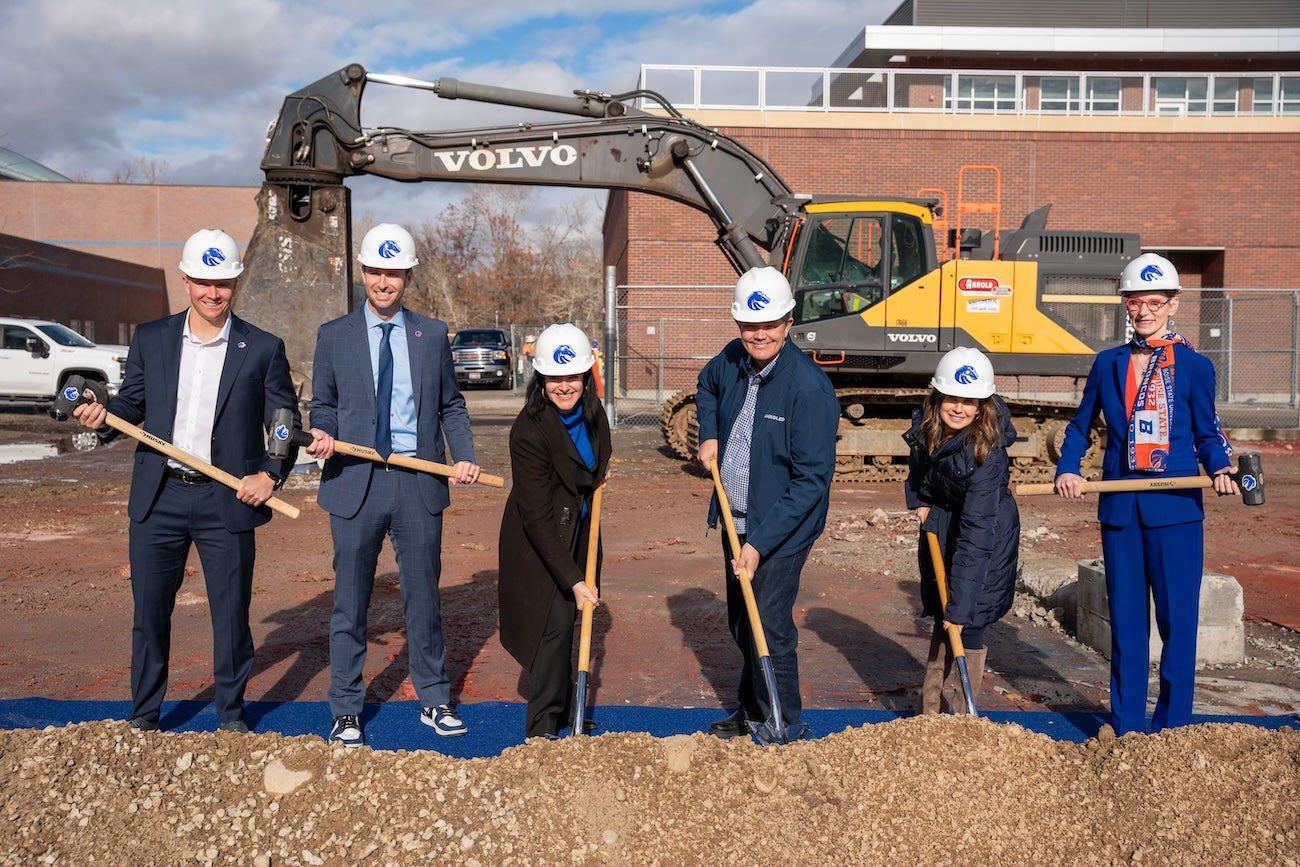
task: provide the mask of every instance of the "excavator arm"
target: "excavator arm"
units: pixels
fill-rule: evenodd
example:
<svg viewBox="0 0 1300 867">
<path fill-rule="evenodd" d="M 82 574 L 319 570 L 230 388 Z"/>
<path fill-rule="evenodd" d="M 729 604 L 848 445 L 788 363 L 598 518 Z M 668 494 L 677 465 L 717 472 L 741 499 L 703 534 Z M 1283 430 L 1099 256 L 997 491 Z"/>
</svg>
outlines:
<svg viewBox="0 0 1300 867">
<path fill-rule="evenodd" d="M 247 270 L 235 300 L 235 311 L 255 321 L 294 323 L 298 328 L 284 338 L 299 397 L 308 397 L 316 325 L 348 312 L 352 277 L 350 193 L 343 180 L 351 176 L 374 175 L 405 182 L 440 181 L 506 183 L 629 190 L 663 196 L 707 213 L 718 230 L 717 243 L 738 273 L 767 264 L 763 250 L 780 250 L 808 196 L 795 195 L 764 160 L 733 138 L 687 119 L 660 96 L 646 90 L 617 95 L 578 90 L 570 97 L 443 80 L 431 81 L 369 73 L 354 63 L 286 97 L 280 115 L 270 124 L 262 165 L 266 179 L 258 198 L 260 218 L 245 255 Z M 361 100 L 368 83 L 429 90 L 441 98 L 493 103 L 568 116 L 573 119 L 473 129 L 421 131 L 361 124 Z M 663 113 L 650 113 L 633 105 L 643 98 L 660 104 Z"/>
<path fill-rule="evenodd" d="M 631 190 L 662 196 L 706 212 L 718 228 L 720 245 L 739 271 L 767 264 L 755 245 L 770 249 L 788 224 L 786 219 L 805 197 L 796 197 L 765 161 L 734 139 L 689 120 L 661 101 L 668 116 L 649 113 L 629 104 L 640 97 L 656 98 L 646 91 L 615 96 L 585 90 L 560 96 L 441 79 L 431 82 L 400 76 L 371 74 L 355 63 L 287 97 L 281 115 L 271 127 L 262 166 L 269 183 L 341 183 L 346 176 L 368 174 L 406 182 L 437 181 L 483 182 Z M 472 100 L 575 116 L 583 119 L 450 131 L 418 131 L 389 127 L 363 128 L 360 116 L 361 97 L 367 82 L 429 90 L 441 98 Z"/>
</svg>

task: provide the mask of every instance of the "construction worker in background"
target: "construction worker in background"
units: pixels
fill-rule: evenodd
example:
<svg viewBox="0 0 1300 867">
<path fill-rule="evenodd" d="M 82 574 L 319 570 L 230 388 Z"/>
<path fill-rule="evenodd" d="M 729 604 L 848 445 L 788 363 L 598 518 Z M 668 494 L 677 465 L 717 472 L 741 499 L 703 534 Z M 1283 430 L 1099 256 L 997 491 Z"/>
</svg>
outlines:
<svg viewBox="0 0 1300 867">
<path fill-rule="evenodd" d="M 533 334 L 527 334 L 521 348 L 521 354 L 519 368 L 519 375 L 531 374 L 533 367 L 533 361 L 536 351 L 536 336 Z"/>
</svg>

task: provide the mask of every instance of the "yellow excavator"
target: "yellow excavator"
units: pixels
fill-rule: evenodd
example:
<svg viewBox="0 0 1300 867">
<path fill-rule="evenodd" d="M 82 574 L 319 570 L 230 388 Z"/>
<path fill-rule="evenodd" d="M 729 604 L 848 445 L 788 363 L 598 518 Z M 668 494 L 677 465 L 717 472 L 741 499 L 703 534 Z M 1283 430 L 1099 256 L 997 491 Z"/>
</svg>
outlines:
<svg viewBox="0 0 1300 867">
<path fill-rule="evenodd" d="M 372 175 L 408 182 L 453 181 L 625 189 L 662 196 L 706 212 L 717 228 L 716 244 L 738 272 L 770 264 L 786 273 L 796 297 L 792 340 L 825 370 L 837 389 L 842 410 L 837 456 L 837 480 L 866 481 L 903 478 L 907 451 L 900 435 L 941 354 L 956 346 L 975 346 L 990 355 L 1021 437 L 1009 451 L 1018 480 L 1050 479 L 1074 394 L 1097 349 L 1123 339 L 1126 324 L 1115 292 L 1122 267 L 1141 251 L 1136 234 L 1047 230 L 1048 206 L 1031 213 L 1015 231 L 998 232 L 998 198 L 976 203 L 959 194 L 967 172 L 997 172 L 987 165 L 964 168 L 950 230 L 942 194 L 902 198 L 800 194 L 791 189 L 767 162 L 733 137 L 694 122 L 655 92 L 546 94 L 441 79 L 430 81 L 373 73 L 354 63 L 288 96 L 268 131 L 258 225 L 247 251 L 238 309 L 258 321 L 294 323 L 285 339 L 296 380 L 307 389 L 315 325 L 348 311 L 352 292 L 349 176 Z M 475 129 L 423 130 L 361 124 L 361 96 L 368 83 L 425 90 L 444 98 L 508 105 L 566 118 Z M 685 459 L 694 455 L 694 395 L 686 390 L 665 402 L 660 420 L 668 444 Z M 962 223 L 992 220 L 985 231 Z"/>
</svg>

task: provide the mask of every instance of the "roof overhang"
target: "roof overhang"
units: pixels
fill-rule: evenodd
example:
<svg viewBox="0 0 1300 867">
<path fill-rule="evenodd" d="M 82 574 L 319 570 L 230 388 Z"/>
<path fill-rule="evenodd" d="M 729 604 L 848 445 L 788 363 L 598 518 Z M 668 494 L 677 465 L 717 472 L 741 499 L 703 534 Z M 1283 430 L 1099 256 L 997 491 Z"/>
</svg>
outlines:
<svg viewBox="0 0 1300 867">
<path fill-rule="evenodd" d="M 1183 29 L 1167 28 L 1138 29 L 1128 28 L 1011 28 L 871 25 L 841 53 L 832 67 L 884 67 L 898 63 L 898 58 L 910 55 L 966 57 L 983 56 L 1006 56 L 1115 57 L 1118 62 L 1125 58 L 1216 56 L 1270 57 L 1276 60 L 1293 55 L 1300 69 L 1300 28 Z"/>
</svg>

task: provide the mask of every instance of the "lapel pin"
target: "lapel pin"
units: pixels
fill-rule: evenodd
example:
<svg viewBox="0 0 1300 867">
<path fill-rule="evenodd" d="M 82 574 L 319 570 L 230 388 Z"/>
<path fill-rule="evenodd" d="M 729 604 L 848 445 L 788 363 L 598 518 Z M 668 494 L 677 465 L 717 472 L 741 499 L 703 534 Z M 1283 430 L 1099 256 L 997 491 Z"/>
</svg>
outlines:
<svg viewBox="0 0 1300 867">
<path fill-rule="evenodd" d="M 417 329 L 414 333 L 414 334 L 416 338 L 422 337 L 422 331 Z"/>
<path fill-rule="evenodd" d="M 237 344 L 238 348 L 242 349 L 246 348 L 246 343 L 242 341 Z"/>
</svg>

